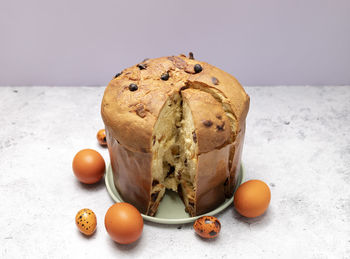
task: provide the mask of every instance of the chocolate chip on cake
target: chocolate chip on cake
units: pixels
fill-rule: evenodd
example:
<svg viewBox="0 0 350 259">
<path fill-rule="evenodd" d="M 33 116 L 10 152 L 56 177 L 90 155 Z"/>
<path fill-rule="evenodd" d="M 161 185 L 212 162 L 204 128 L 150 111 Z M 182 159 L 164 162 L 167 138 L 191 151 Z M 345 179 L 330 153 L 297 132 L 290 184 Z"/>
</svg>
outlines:
<svg viewBox="0 0 350 259">
<path fill-rule="evenodd" d="M 184 86 L 180 88 L 180 92 L 184 90 L 189 88 L 189 86 L 185 85 L 187 86 Z"/>
<path fill-rule="evenodd" d="M 147 68 L 147 65 L 145 64 L 138 64 L 137 67 L 141 70 L 142 70 Z"/>
<path fill-rule="evenodd" d="M 207 127 L 211 127 L 213 124 L 214 123 L 210 120 L 204 120 L 203 123 L 204 126 Z"/>
<path fill-rule="evenodd" d="M 132 83 L 129 85 L 129 89 L 130 91 L 134 91 L 138 90 L 138 86 L 136 84 Z"/>
<path fill-rule="evenodd" d="M 223 122 L 222 125 L 216 125 L 217 130 L 219 131 L 223 131 L 224 130 L 225 122 Z"/>
<path fill-rule="evenodd" d="M 216 115 L 216 119 L 217 117 L 220 121 L 222 118 L 222 116 L 220 115 Z"/>
<path fill-rule="evenodd" d="M 219 80 L 215 77 L 210 78 L 212 79 L 212 82 L 214 85 L 218 85 L 219 84 Z"/>
<path fill-rule="evenodd" d="M 154 192 L 156 193 L 151 194 L 151 199 L 154 203 L 155 202 L 159 194 L 159 190 L 158 192 Z"/>
<path fill-rule="evenodd" d="M 196 64 L 195 66 L 194 64 L 194 69 L 195 73 L 199 73 L 203 70 L 201 65 L 200 64 Z"/>
<path fill-rule="evenodd" d="M 194 56 L 192 52 L 189 52 L 189 59 L 190 59 L 194 60 Z"/>
<path fill-rule="evenodd" d="M 193 141 L 196 143 L 197 143 L 197 139 L 196 132 L 192 132 L 193 137 Z"/>
<path fill-rule="evenodd" d="M 120 72 L 116 74 L 114 78 L 115 78 L 119 77 L 122 73 L 123 72 Z"/>
<path fill-rule="evenodd" d="M 166 177 L 168 177 L 172 175 L 174 175 L 175 169 L 175 167 L 171 165 L 170 165 L 169 169 L 167 173 Z"/>
<path fill-rule="evenodd" d="M 165 74 L 164 72 L 161 76 L 161 78 L 163 81 L 167 81 L 169 78 L 169 74 L 167 71 Z"/>
</svg>

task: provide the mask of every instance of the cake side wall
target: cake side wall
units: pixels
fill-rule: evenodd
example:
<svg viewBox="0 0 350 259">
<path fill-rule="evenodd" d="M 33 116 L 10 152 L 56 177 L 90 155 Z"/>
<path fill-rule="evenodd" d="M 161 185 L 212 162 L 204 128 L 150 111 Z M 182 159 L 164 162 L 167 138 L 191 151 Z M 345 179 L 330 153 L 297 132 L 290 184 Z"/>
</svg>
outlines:
<svg viewBox="0 0 350 259">
<path fill-rule="evenodd" d="M 109 127 L 106 127 L 107 141 L 114 179 L 114 183 L 119 193 L 125 202 L 127 202 L 135 206 L 140 212 L 145 214 L 147 213 L 148 205 L 150 200 L 151 180 L 151 172 L 152 154 L 132 151 L 129 150 L 117 142 L 110 133 Z"/>
<path fill-rule="evenodd" d="M 232 146 L 234 150 L 233 149 L 234 153 L 233 159 L 230 170 L 229 187 L 229 191 L 227 192 L 226 193 L 228 197 L 230 197 L 234 194 L 234 190 L 235 190 L 241 165 L 242 154 L 244 142 L 246 124 L 245 121 L 241 123 L 241 130 L 236 137 L 236 139 Z"/>
<path fill-rule="evenodd" d="M 198 155 L 197 175 L 196 180 L 196 215 L 200 215 L 209 212 L 217 207 L 225 201 L 225 190 L 224 186 L 226 179 L 230 177 L 229 166 L 229 155 L 230 149 L 232 144 L 229 144 L 220 149 L 215 149 L 212 151 Z"/>
</svg>

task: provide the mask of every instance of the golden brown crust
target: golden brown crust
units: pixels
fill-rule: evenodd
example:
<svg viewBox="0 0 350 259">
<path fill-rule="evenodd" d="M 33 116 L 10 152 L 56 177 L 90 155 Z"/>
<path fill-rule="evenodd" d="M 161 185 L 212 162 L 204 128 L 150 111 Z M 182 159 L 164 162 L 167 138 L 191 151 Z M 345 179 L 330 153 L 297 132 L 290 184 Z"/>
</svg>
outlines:
<svg viewBox="0 0 350 259">
<path fill-rule="evenodd" d="M 249 108 L 249 97 L 235 78 L 229 74 L 215 67 L 204 62 L 187 58 L 183 56 L 173 56 L 147 60 L 124 70 L 121 75 L 111 81 L 105 91 L 101 108 L 101 112 L 105 125 L 111 127 L 111 133 L 116 140 L 121 144 L 130 150 L 142 152 L 151 152 L 152 131 L 160 111 L 168 97 L 182 88 L 186 85 L 200 84 L 204 87 L 215 89 L 225 96 L 233 112 L 239 123 L 237 126 L 237 132 L 239 132 L 241 123 L 244 122 Z M 133 83 L 139 87 L 136 91 L 129 91 L 129 85 Z M 202 68 L 201 72 L 195 74 L 194 67 L 198 63 Z M 169 73 L 169 78 L 167 81 L 160 79 L 164 73 Z M 141 69 L 136 65 L 141 65 L 146 69 Z"/>
<path fill-rule="evenodd" d="M 205 87 L 213 88 L 221 92 L 227 99 L 229 103 L 232 110 L 233 114 L 238 121 L 239 122 L 237 132 L 240 130 L 240 124 L 245 121 L 249 108 L 249 97 L 244 90 L 236 78 L 220 69 L 203 62 L 202 63 L 203 67 L 203 71 L 197 75 L 193 75 L 188 78 L 188 82 L 192 84 L 199 84 Z M 215 84 L 216 80 L 219 83 Z"/>
<path fill-rule="evenodd" d="M 221 147 L 229 142 L 230 140 L 231 131 L 230 122 L 225 113 L 222 107 L 222 104 L 217 101 L 208 93 L 198 90 L 189 88 L 181 92 L 182 93 L 183 101 L 187 103 L 191 109 L 193 118 L 198 145 L 198 149 L 197 154 L 208 152 Z"/>
</svg>

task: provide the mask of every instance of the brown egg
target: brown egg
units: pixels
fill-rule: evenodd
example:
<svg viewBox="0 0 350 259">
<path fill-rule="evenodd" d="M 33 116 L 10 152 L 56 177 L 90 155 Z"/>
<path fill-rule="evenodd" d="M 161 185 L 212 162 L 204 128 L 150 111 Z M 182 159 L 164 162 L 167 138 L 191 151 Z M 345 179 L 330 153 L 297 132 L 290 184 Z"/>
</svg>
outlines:
<svg viewBox="0 0 350 259">
<path fill-rule="evenodd" d="M 105 170 L 105 162 L 103 158 L 97 151 L 90 149 L 85 149 L 78 152 L 75 156 L 72 163 L 73 171 L 78 180 L 83 183 L 88 184 L 92 184 L 100 181 L 104 174 Z"/>
<path fill-rule="evenodd" d="M 97 139 L 98 141 L 101 146 L 107 146 L 106 135 L 105 129 L 102 129 L 98 131 L 97 135 Z"/>
<path fill-rule="evenodd" d="M 271 193 L 269 188 L 267 184 L 260 180 L 249 180 L 239 186 L 234 196 L 234 205 L 236 210 L 242 215 L 250 218 L 257 217 L 263 214 L 267 209 L 269 205 L 271 198 Z"/>
<path fill-rule="evenodd" d="M 139 211 L 132 205 L 127 203 L 122 202 L 120 203 L 116 203 L 109 208 L 105 216 L 105 227 L 108 233 L 113 240 L 118 243 L 123 244 L 129 244 L 139 239 L 142 233 L 143 229 L 143 219 Z"/>
<path fill-rule="evenodd" d="M 221 229 L 221 225 L 219 221 L 216 217 L 210 216 L 205 216 L 198 218 L 195 222 L 193 226 L 197 234 L 202 237 L 205 238 L 210 239 L 208 238 L 213 238 L 217 237 Z"/>
<path fill-rule="evenodd" d="M 75 220 L 77 226 L 80 232 L 84 234 L 89 236 L 93 234 L 94 233 L 96 229 L 97 221 L 95 213 L 91 210 L 86 208 L 85 209 L 81 209 L 76 215 Z"/>
</svg>

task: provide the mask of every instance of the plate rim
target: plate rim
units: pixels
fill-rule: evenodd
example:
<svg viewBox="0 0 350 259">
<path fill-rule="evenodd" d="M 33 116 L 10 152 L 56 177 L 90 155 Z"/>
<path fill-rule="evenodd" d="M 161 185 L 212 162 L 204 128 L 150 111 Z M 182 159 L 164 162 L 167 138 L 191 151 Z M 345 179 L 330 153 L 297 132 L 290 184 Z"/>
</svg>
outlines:
<svg viewBox="0 0 350 259">
<path fill-rule="evenodd" d="M 220 212 L 225 210 L 233 201 L 234 195 L 231 198 L 227 199 L 215 209 L 207 213 L 198 216 L 186 218 L 178 218 L 174 219 L 168 218 L 159 218 L 151 216 L 146 215 L 141 213 L 143 219 L 151 222 L 163 224 L 183 224 L 190 223 L 201 217 L 206 215 L 211 216 L 215 215 Z M 119 196 L 118 190 L 114 187 L 117 193 L 115 194 L 111 186 L 109 181 L 113 182 L 113 175 L 111 166 L 110 162 L 106 168 L 105 177 L 105 183 L 108 193 L 114 202 L 118 203 L 119 202 L 124 202 Z M 244 177 L 245 172 L 244 167 L 241 161 L 240 169 L 235 190 L 242 184 Z"/>
</svg>

